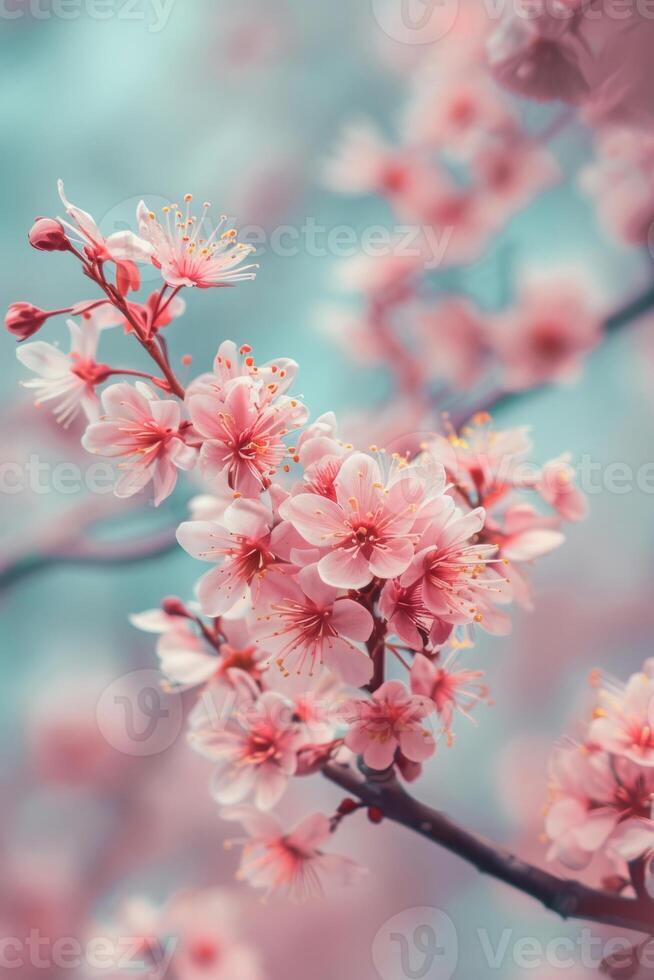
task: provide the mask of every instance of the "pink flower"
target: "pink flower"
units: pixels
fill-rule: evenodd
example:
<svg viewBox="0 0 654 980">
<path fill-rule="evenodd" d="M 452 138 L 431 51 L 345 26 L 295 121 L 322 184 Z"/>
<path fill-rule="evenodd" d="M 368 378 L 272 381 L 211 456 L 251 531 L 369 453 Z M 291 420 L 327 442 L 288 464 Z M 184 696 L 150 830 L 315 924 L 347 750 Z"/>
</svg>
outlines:
<svg viewBox="0 0 654 980">
<path fill-rule="evenodd" d="M 40 376 L 21 383 L 36 392 L 36 405 L 52 401 L 55 418 L 65 427 L 69 426 L 82 410 L 90 422 L 98 418 L 100 401 L 95 393 L 95 387 L 107 377 L 108 367 L 95 361 L 100 331 L 97 320 L 93 318 L 78 325 L 74 320 L 67 320 L 71 341 L 71 351 L 67 354 L 43 340 L 21 345 L 15 354 L 22 364 Z"/>
<path fill-rule="evenodd" d="M 504 368 L 504 383 L 511 390 L 522 389 L 548 382 L 574 380 L 579 376 L 582 358 L 600 342 L 602 330 L 601 320 L 593 310 L 584 291 L 572 280 L 554 279 L 550 281 L 529 283 L 525 285 L 515 307 L 507 313 L 500 314 L 494 319 L 493 346 Z"/>
<path fill-rule="evenodd" d="M 140 491 L 149 483 L 153 483 L 155 495 L 154 501 L 156 506 L 172 493 L 176 483 L 178 469 L 189 470 L 195 465 L 196 451 L 184 442 L 184 430 L 179 403 L 174 400 L 160 400 L 152 388 L 138 381 L 135 386 L 125 383 L 111 385 L 102 393 L 103 417 L 87 428 L 81 443 L 89 452 L 108 457 L 125 457 L 119 467 L 124 471 L 114 490 L 118 497 L 129 497 Z"/>
<path fill-rule="evenodd" d="M 293 721 L 292 705 L 281 694 L 271 691 L 260 694 L 255 683 L 244 673 L 238 680 L 236 697 L 230 692 L 225 693 L 225 708 L 231 710 L 226 724 L 221 725 L 223 719 L 213 717 L 213 709 L 197 717 L 196 726 L 189 736 L 190 744 L 204 756 L 217 764 L 212 777 L 212 794 L 219 803 L 228 804 L 240 802 L 253 793 L 258 809 L 267 810 L 275 806 L 285 791 L 288 780 L 297 770 L 297 754 L 306 739 L 301 726 Z"/>
<path fill-rule="evenodd" d="M 163 674 L 175 688 L 183 690 L 207 683 L 217 673 L 220 663 L 216 651 L 210 651 L 205 640 L 198 635 L 196 624 L 188 618 L 180 615 L 169 615 L 162 609 L 152 609 L 129 617 L 133 626 L 146 632 L 161 634 L 157 646 L 157 654 Z"/>
<path fill-rule="evenodd" d="M 444 663 L 431 660 L 419 653 L 415 658 L 411 670 L 411 691 L 415 694 L 430 698 L 434 703 L 446 732 L 451 732 L 454 715 L 457 712 L 469 718 L 472 711 L 479 703 L 488 702 L 488 688 L 482 682 L 484 672 L 468 670 L 454 670 L 458 651 L 453 651 Z"/>
<path fill-rule="evenodd" d="M 63 182 L 59 180 L 58 185 L 59 195 L 68 215 L 72 218 L 74 226 L 63 220 L 62 224 L 76 237 L 70 240 L 75 244 L 81 244 L 89 254 L 102 261 L 109 259 L 117 263 L 144 263 L 150 260 L 153 247 L 130 231 L 116 232 L 105 238 L 91 215 L 72 204 L 66 199 Z"/>
<path fill-rule="evenodd" d="M 540 193 L 560 179 L 560 171 L 552 155 L 537 142 L 529 139 L 518 129 L 510 127 L 494 139 L 487 140 L 479 150 L 472 163 L 472 172 L 486 196 L 488 202 L 497 208 L 500 220 L 504 220 L 525 207 Z"/>
<path fill-rule="evenodd" d="M 185 214 L 180 211 L 177 203 L 164 207 L 165 228 L 158 222 L 154 213 L 147 208 L 144 202 L 140 202 L 137 213 L 140 235 L 150 245 L 153 264 L 161 269 L 162 275 L 167 284 L 174 287 L 195 287 L 204 288 L 230 286 L 240 281 L 255 279 L 257 265 L 242 266 L 243 261 L 255 251 L 255 247 L 237 242 L 237 233 L 235 229 L 224 229 L 227 218 L 223 216 L 210 234 L 205 237 L 204 227 L 211 204 L 205 204 L 199 219 L 191 214 L 192 195 L 187 194 L 184 199 L 186 205 Z"/>
<path fill-rule="evenodd" d="M 345 129 L 333 158 L 324 166 L 324 180 L 327 186 L 341 193 L 362 194 L 376 193 L 392 199 L 407 190 L 419 174 L 419 180 L 423 179 L 424 170 L 416 157 L 405 151 L 395 149 L 388 144 L 381 133 L 374 124 L 364 119 L 349 124 Z"/>
<path fill-rule="evenodd" d="M 537 24 L 534 20 L 516 13 L 506 17 L 489 39 L 487 51 L 489 66 L 498 82 L 517 94 L 540 101 L 559 99 L 575 105 L 589 95 L 589 86 L 580 62 L 584 51 L 583 43 L 577 40 L 568 29 L 571 22 L 570 17 L 564 21 L 554 17 L 551 22 Z M 550 36 L 548 29 L 553 24 L 557 27 L 557 36 Z"/>
<path fill-rule="evenodd" d="M 583 520 L 588 515 L 588 502 L 583 492 L 574 483 L 575 473 L 571 463 L 570 454 L 565 454 L 549 462 L 543 467 L 537 488 L 543 499 L 553 507 L 564 520 L 571 521 Z"/>
<path fill-rule="evenodd" d="M 263 502 L 237 498 L 218 520 L 185 522 L 178 528 L 177 538 L 182 547 L 194 557 L 200 560 L 217 563 L 217 567 L 204 575 L 198 584 L 197 593 L 205 615 L 218 616 L 228 612 L 240 599 L 249 598 L 251 586 L 260 587 L 266 575 L 277 560 L 275 553 L 275 540 L 284 533 L 283 527 L 273 530 L 273 513 Z"/>
<path fill-rule="evenodd" d="M 597 160 L 582 172 L 580 182 L 582 188 L 593 200 L 603 225 L 610 234 L 619 240 L 635 245 L 647 245 L 654 217 L 654 133 L 641 127 L 625 128 L 616 126 L 600 130 L 596 142 Z"/>
<path fill-rule="evenodd" d="M 595 718 L 590 727 L 589 738 L 606 751 L 625 757 L 642 766 L 654 766 L 654 662 L 648 661 L 643 672 L 632 675 L 625 687 L 608 678 L 598 692 L 599 707 L 595 710 Z"/>
<path fill-rule="evenodd" d="M 499 92 L 488 85 L 487 73 L 478 66 L 467 63 L 456 66 L 447 65 L 444 72 L 441 58 L 428 61 L 426 68 L 417 73 L 414 95 L 405 119 L 406 138 L 416 144 L 466 157 L 481 142 L 487 138 L 488 134 L 509 124 L 511 118 Z"/>
<path fill-rule="evenodd" d="M 548 858 L 559 860 L 569 868 L 578 869 L 586 867 L 595 853 L 605 848 L 619 845 L 633 818 L 649 817 L 654 786 L 654 770 L 643 769 L 624 758 L 611 759 L 609 755 L 581 746 L 564 746 L 556 749 L 551 761 L 552 801 L 547 813 L 546 831 L 552 842 Z"/>
<path fill-rule="evenodd" d="M 426 357 L 433 361 L 438 375 L 458 387 L 469 388 L 477 382 L 487 363 L 488 355 L 487 330 L 484 317 L 467 299 L 452 297 L 442 301 L 433 308 L 427 309 L 420 315 L 419 326 Z"/>
<path fill-rule="evenodd" d="M 280 509 L 281 516 L 290 522 L 310 544 L 330 551 L 319 560 L 318 569 L 324 582 L 337 588 L 364 588 L 374 577 L 391 578 L 401 574 L 409 565 L 413 556 L 412 528 L 425 491 L 411 468 L 397 469 L 385 484 L 379 465 L 372 457 L 356 452 L 344 461 L 334 482 L 336 500 L 305 493 L 289 498 Z"/>
<path fill-rule="evenodd" d="M 486 538 L 498 545 L 501 556 L 511 562 L 527 562 L 543 556 L 558 548 L 565 540 L 564 536 L 558 528 L 558 519 L 544 517 L 526 503 L 512 505 L 506 510 L 502 529 L 489 519 L 486 529 Z"/>
<path fill-rule="evenodd" d="M 474 540 L 484 526 L 485 510 L 479 508 L 465 515 L 457 510 L 452 499 L 447 497 L 447 504 L 440 519 L 427 528 L 420 541 L 421 548 L 400 580 L 404 589 L 420 582 L 425 605 L 434 616 L 454 625 L 483 621 L 483 608 L 489 600 L 506 601 L 510 596 L 505 581 L 489 572 L 487 566 L 497 551 L 495 545 L 477 544 Z"/>
<path fill-rule="evenodd" d="M 345 705 L 343 714 L 350 727 L 344 742 L 354 752 L 362 755 L 365 763 L 370 769 L 383 770 L 391 766 L 397 749 L 410 761 L 419 763 L 430 757 L 437 749 L 432 735 L 422 724 L 423 719 L 434 711 L 434 703 L 428 698 L 410 694 L 402 683 L 397 681 L 387 681 L 375 691 L 370 700 L 354 699 Z"/>
<path fill-rule="evenodd" d="M 446 642 L 454 627 L 433 615 L 424 603 L 421 582 L 417 582 L 408 587 L 403 587 L 398 579 L 386 582 L 380 597 L 380 611 L 387 621 L 389 633 L 394 634 L 411 649 L 422 650 L 426 645 L 439 646 Z"/>
<path fill-rule="evenodd" d="M 366 873 L 364 868 L 347 858 L 325 853 L 322 849 L 333 831 L 328 817 L 319 813 L 310 816 L 286 834 L 280 823 L 268 814 L 262 814 L 250 807 L 234 807 L 220 811 L 223 818 L 241 821 L 249 837 L 244 843 L 243 856 L 237 877 L 248 882 L 252 887 L 264 889 L 267 895 L 276 892 L 288 894 L 293 901 L 301 901 L 323 895 L 323 879 L 335 879 L 344 884 L 354 884 Z"/>
<path fill-rule="evenodd" d="M 181 892 L 172 900 L 164 911 L 161 923 L 162 936 L 174 936 L 175 946 L 172 964 L 176 975 L 187 980 L 262 980 L 263 973 L 257 953 L 238 939 L 238 909 L 232 905 L 224 891 Z"/>
<path fill-rule="evenodd" d="M 200 457 L 200 467 L 209 476 L 227 472 L 230 485 L 234 490 L 246 496 L 254 497 L 267 487 L 287 452 L 283 437 L 306 421 L 307 413 L 306 407 L 295 399 L 284 396 L 271 400 L 269 389 L 262 389 L 260 382 L 250 377 L 237 377 L 227 383 L 220 393 L 190 394 L 187 400 L 190 415 L 196 430 L 204 439 Z"/>
<path fill-rule="evenodd" d="M 257 620 L 253 627 L 253 633 L 259 643 L 272 654 L 277 664 L 285 674 L 308 672 L 311 677 L 318 666 L 325 666 L 348 684 L 361 687 L 370 680 L 373 668 L 372 661 L 356 644 L 367 640 L 372 633 L 373 621 L 371 614 L 360 604 L 346 597 L 338 597 L 338 590 L 324 583 L 315 565 L 302 568 L 295 579 L 287 575 L 279 577 L 279 589 L 273 594 L 268 593 L 261 613 L 257 605 Z"/>
</svg>

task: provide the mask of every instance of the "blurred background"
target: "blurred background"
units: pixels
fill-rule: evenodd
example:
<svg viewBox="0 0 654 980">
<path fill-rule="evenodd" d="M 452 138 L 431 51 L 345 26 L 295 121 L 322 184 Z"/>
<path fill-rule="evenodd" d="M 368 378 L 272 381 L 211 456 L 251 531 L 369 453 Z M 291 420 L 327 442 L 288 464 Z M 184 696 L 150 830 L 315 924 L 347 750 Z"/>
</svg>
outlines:
<svg viewBox="0 0 654 980">
<path fill-rule="evenodd" d="M 447 37 L 421 43 L 397 36 L 379 3 L 234 0 L 96 5 L 5 2 L 0 18 L 3 201 L 0 228 L 2 305 L 25 299 L 51 310 L 87 297 L 76 266 L 66 255 L 30 251 L 25 236 L 35 216 L 61 213 L 55 182 L 61 176 L 70 199 L 92 213 L 107 234 L 126 226 L 141 196 L 156 206 L 189 192 L 266 234 L 257 280 L 233 290 L 194 291 L 185 317 L 168 333 L 174 360 L 190 353 L 195 371 L 206 370 L 222 338 L 253 344 L 258 359 L 287 355 L 301 364 L 300 388 L 314 415 L 334 409 L 353 433 L 384 412 L 405 428 L 436 427 L 441 404 L 435 399 L 433 420 L 407 415 L 388 364 L 359 350 L 344 307 L 356 318 L 356 289 L 344 295 L 341 257 L 300 245 L 281 255 L 268 236 L 281 227 L 391 226 L 393 217 L 381 196 L 340 194 L 323 173 L 346 124 L 356 118 L 372 119 L 391 144 L 422 63 L 447 53 Z M 103 691 L 130 671 L 157 669 L 152 642 L 129 626 L 128 614 L 156 606 L 165 594 L 190 595 L 198 570 L 192 559 L 169 545 L 168 531 L 182 518 L 195 487 L 186 485 L 156 513 L 50 483 L 3 486 L 1 603 L 3 680 L 0 686 L 3 806 L 0 821 L 3 936 L 21 936 L 36 924 L 49 936 L 80 936 L 113 919 L 128 896 L 146 895 L 156 904 L 185 888 L 225 888 L 238 911 L 238 932 L 260 955 L 265 977 L 384 980 L 385 938 L 374 938 L 395 915 L 409 932 L 424 920 L 423 907 L 445 911 L 460 939 L 457 971 L 411 976 L 495 976 L 477 932 L 485 928 L 494 946 L 508 927 L 516 938 L 577 937 L 582 926 L 566 924 L 397 827 L 350 819 L 339 836 L 338 849 L 371 866 L 367 882 L 296 910 L 273 900 L 266 906 L 233 879 L 237 859 L 221 846 L 232 829 L 221 824 L 206 789 L 209 767 L 172 734 L 158 752 L 130 757 L 99 726 L 95 711 Z M 574 723 L 593 666 L 625 677 L 649 655 L 654 618 L 651 597 L 654 514 L 651 494 L 634 489 L 591 493 L 589 519 L 569 529 L 567 545 L 542 561 L 534 572 L 535 610 L 516 609 L 509 638 L 481 637 L 472 659 L 489 673 L 495 706 L 478 714 L 479 727 L 460 725 L 455 748 L 438 752 L 419 788 L 425 800 L 537 862 L 545 862 L 541 815 L 547 795 L 547 755 L 552 742 Z M 564 270 L 584 282 L 603 319 L 652 286 L 649 249 L 609 234 L 577 178 L 595 157 L 593 127 L 560 105 L 505 96 L 529 133 L 553 132 L 548 147 L 561 169 L 560 179 L 504 223 L 473 262 L 432 275 L 430 289 L 470 295 L 488 312 L 510 301 L 526 270 Z M 577 383 L 527 390 L 497 408 L 495 426 L 529 425 L 539 463 L 566 451 L 602 464 L 621 463 L 636 470 L 651 461 L 653 346 L 646 317 L 612 333 L 586 358 Z M 66 433 L 18 387 L 26 373 L 14 358 L 15 340 L 2 339 L 3 464 L 68 461 L 85 466 L 77 430 Z M 154 558 L 109 564 L 74 561 L 81 529 L 100 516 L 109 518 L 97 540 L 151 542 Z M 338 791 L 315 777 L 290 791 L 281 810 L 292 815 L 300 797 L 329 812 L 340 801 Z M 528 970 L 508 957 L 502 977 L 559 975 L 557 969 Z M 128 341 L 114 330 L 103 340 L 106 359 L 115 362 Z M 62 323 L 47 323 L 44 339 L 62 338 Z M 559 972 L 577 978 L 587 975 L 580 966 Z M 20 976 L 44 975 L 26 966 Z"/>
</svg>

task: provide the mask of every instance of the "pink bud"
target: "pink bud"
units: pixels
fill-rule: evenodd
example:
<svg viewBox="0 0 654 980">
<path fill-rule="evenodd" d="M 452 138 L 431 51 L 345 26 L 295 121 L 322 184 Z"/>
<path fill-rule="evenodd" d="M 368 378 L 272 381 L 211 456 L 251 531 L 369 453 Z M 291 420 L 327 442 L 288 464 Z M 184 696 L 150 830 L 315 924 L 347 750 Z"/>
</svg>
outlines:
<svg viewBox="0 0 654 980">
<path fill-rule="evenodd" d="M 28 236 L 30 243 L 35 249 L 46 251 L 68 251 L 71 246 L 63 225 L 56 219 L 40 217 L 35 220 Z"/>
<path fill-rule="evenodd" d="M 182 601 L 178 597 L 170 596 L 163 599 L 161 603 L 162 610 L 169 616 L 189 617 L 188 611 Z"/>
<path fill-rule="evenodd" d="M 10 305 L 5 318 L 5 325 L 9 332 L 16 336 L 19 341 L 23 341 L 34 335 L 43 325 L 51 314 L 27 302 L 17 302 Z"/>
</svg>

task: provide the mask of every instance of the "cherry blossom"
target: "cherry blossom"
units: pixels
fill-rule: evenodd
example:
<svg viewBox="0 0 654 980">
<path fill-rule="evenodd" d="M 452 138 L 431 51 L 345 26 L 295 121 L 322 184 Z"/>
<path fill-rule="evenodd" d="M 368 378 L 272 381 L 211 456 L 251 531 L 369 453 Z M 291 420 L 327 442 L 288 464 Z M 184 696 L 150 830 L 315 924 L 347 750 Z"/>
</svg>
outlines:
<svg viewBox="0 0 654 980">
<path fill-rule="evenodd" d="M 116 232 L 105 238 L 91 215 L 69 202 L 66 197 L 63 181 L 59 180 L 58 185 L 59 196 L 74 225 L 66 221 L 61 222 L 74 238 L 70 240 L 81 244 L 91 258 L 102 261 L 109 259 L 117 263 L 144 263 L 149 261 L 153 253 L 152 248 L 147 241 L 128 230 Z"/>
<path fill-rule="evenodd" d="M 355 643 L 368 640 L 373 629 L 373 617 L 362 605 L 343 595 L 339 597 L 337 589 L 324 583 L 315 565 L 302 568 L 295 580 L 287 575 L 278 577 L 279 589 L 267 594 L 267 604 L 257 604 L 257 620 L 253 625 L 253 634 L 272 654 L 278 667 L 285 673 L 312 673 L 322 664 L 346 682 L 360 687 L 370 680 L 373 668 L 372 661 Z"/>
<path fill-rule="evenodd" d="M 119 466 L 123 472 L 115 488 L 116 496 L 129 497 L 141 491 L 148 483 L 153 482 L 155 506 L 172 493 L 176 483 L 178 469 L 190 469 L 195 463 L 196 451 L 184 441 L 184 428 L 179 403 L 173 400 L 159 399 L 151 387 L 139 381 L 134 386 L 124 383 L 112 385 L 101 393 L 104 416 L 87 428 L 82 443 L 89 452 L 104 456 L 125 458 Z"/>
<path fill-rule="evenodd" d="M 356 452 L 344 461 L 334 482 L 336 500 L 301 493 L 288 499 L 279 510 L 283 518 L 291 522 L 309 543 L 330 550 L 318 563 L 318 570 L 324 582 L 337 588 L 363 588 L 375 577 L 388 578 L 401 574 L 411 562 L 413 551 L 411 531 L 425 491 L 410 468 L 396 470 L 388 482 L 384 482 L 379 464 L 372 457 Z"/>
<path fill-rule="evenodd" d="M 464 669 L 456 669 L 459 651 L 454 650 L 442 664 L 419 653 L 415 658 L 411 670 L 411 692 L 429 698 L 433 701 L 443 724 L 444 730 L 450 733 L 455 713 L 459 713 L 469 718 L 472 711 L 478 704 L 488 701 L 488 687 L 482 682 L 483 672 Z"/>
<path fill-rule="evenodd" d="M 601 321 L 588 302 L 587 293 L 572 281 L 563 279 L 526 284 L 514 308 L 507 313 L 498 315 L 495 320 L 493 334 L 494 346 L 504 370 L 504 382 L 508 389 L 521 389 L 545 382 L 574 380 L 578 375 L 582 358 L 598 344 L 601 338 Z"/>
<path fill-rule="evenodd" d="M 329 818 L 322 814 L 313 814 L 286 833 L 281 824 L 271 816 L 248 807 L 232 807 L 221 810 L 224 819 L 241 821 L 249 838 L 233 842 L 243 844 L 243 855 L 238 876 L 255 888 L 264 889 L 267 896 L 274 892 L 287 893 L 292 900 L 300 902 L 308 898 L 322 895 L 324 881 L 333 879 L 341 883 L 354 884 L 365 874 L 365 869 L 350 859 L 325 852 L 321 849 L 333 832 Z"/>
<path fill-rule="evenodd" d="M 606 751 L 622 756 L 643 766 L 654 766 L 654 663 L 648 660 L 642 672 L 632 675 L 625 687 L 608 677 L 598 691 L 598 706 L 595 713 L 595 719 L 590 727 L 589 737 Z"/>
<path fill-rule="evenodd" d="M 109 375 L 109 368 L 95 360 L 100 334 L 100 326 L 96 318 L 77 324 L 73 319 L 67 321 L 70 337 L 70 352 L 67 354 L 44 340 L 21 345 L 16 352 L 17 359 L 26 367 L 36 373 L 39 377 L 22 382 L 23 386 L 36 392 L 36 405 L 52 402 L 54 415 L 63 426 L 68 427 L 82 410 L 88 420 L 93 421 L 98 418 L 100 401 L 94 389 Z"/>
<path fill-rule="evenodd" d="M 430 757 L 437 750 L 434 738 L 421 722 L 436 709 L 433 701 L 425 697 L 410 694 L 402 683 L 397 681 L 388 681 L 375 691 L 370 700 L 354 699 L 344 706 L 343 713 L 350 726 L 344 742 L 353 751 L 361 754 L 366 765 L 372 769 L 383 770 L 391 766 L 397 749 L 410 761 L 419 763 Z"/>
<path fill-rule="evenodd" d="M 556 859 L 573 869 L 583 868 L 589 863 L 595 853 L 605 848 L 611 848 L 618 852 L 633 830 L 633 818 L 649 817 L 654 786 L 654 771 L 642 769 L 628 759 L 611 760 L 610 755 L 583 746 L 573 745 L 555 750 L 551 765 L 552 801 L 546 816 L 546 831 L 552 842 L 549 854 L 550 859 Z"/>
<path fill-rule="evenodd" d="M 217 563 L 217 567 L 205 574 L 198 584 L 198 597 L 205 614 L 215 616 L 228 612 L 239 600 L 250 596 L 250 587 L 259 588 L 265 576 L 278 560 L 275 554 L 275 541 L 284 532 L 284 528 L 273 529 L 273 513 L 263 502 L 243 498 L 234 500 L 218 521 L 192 521 L 183 523 L 177 530 L 178 541 L 189 554 L 201 560 Z"/>
<path fill-rule="evenodd" d="M 260 694 L 256 686 L 247 676 L 243 674 L 237 699 L 231 701 L 232 715 L 223 726 L 217 725 L 212 711 L 207 712 L 205 722 L 199 721 L 189 736 L 191 746 L 217 765 L 212 780 L 212 793 L 218 802 L 224 804 L 238 803 L 253 793 L 259 809 L 267 810 L 275 806 L 285 791 L 288 780 L 297 770 L 297 754 L 305 739 L 300 725 L 293 722 L 289 702 L 280 694 L 270 691 Z"/>
<path fill-rule="evenodd" d="M 142 201 L 138 206 L 137 215 L 140 234 L 149 245 L 153 264 L 161 269 L 163 278 L 170 286 L 207 288 L 233 285 L 238 282 L 255 279 L 257 265 L 241 265 L 256 249 L 252 246 L 237 242 L 237 230 L 226 227 L 227 217 L 222 215 L 219 222 L 210 233 L 205 232 L 210 204 L 206 203 L 199 219 L 191 213 L 192 195 L 188 194 L 184 196 L 185 208 L 183 213 L 175 203 L 164 207 L 164 226 L 160 224 L 155 215 Z"/>
</svg>

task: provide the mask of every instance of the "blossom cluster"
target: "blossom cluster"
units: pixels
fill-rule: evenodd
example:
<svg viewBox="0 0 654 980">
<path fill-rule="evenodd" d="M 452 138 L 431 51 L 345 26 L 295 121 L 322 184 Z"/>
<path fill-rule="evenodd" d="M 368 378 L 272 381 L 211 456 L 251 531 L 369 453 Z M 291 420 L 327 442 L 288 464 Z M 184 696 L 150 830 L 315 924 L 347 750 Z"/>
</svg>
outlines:
<svg viewBox="0 0 654 980">
<path fill-rule="evenodd" d="M 649 660 L 624 684 L 599 672 L 592 675 L 592 683 L 596 690 L 596 702 L 592 717 L 579 741 L 567 740 L 554 749 L 551 761 L 551 800 L 546 819 L 546 832 L 551 841 L 550 857 L 574 869 L 586 868 L 596 854 L 604 853 L 616 864 L 615 884 L 618 890 L 629 888 L 632 883 L 629 867 L 644 867 L 644 885 L 650 895 L 654 894 L 654 661 Z"/>
<path fill-rule="evenodd" d="M 114 493 L 127 498 L 151 485 L 156 504 L 173 492 L 179 470 L 195 470 L 207 491 L 192 501 L 190 518 L 177 529 L 178 542 L 190 556 L 209 565 L 191 602 L 170 596 L 156 609 L 133 616 L 134 626 L 159 635 L 157 650 L 166 686 L 196 692 L 187 730 L 190 744 L 213 764 L 211 791 L 226 819 L 241 821 L 246 833 L 240 876 L 266 891 L 288 889 L 296 898 L 317 890 L 324 875 L 355 881 L 363 870 L 348 858 L 325 852 L 324 845 L 345 818 L 364 806 L 345 799 L 333 815 L 311 814 L 290 831 L 270 815 L 293 777 L 309 776 L 330 764 L 355 762 L 379 774 L 394 769 L 406 780 L 416 780 L 442 737 L 451 744 L 455 714 L 467 716 L 490 696 L 482 673 L 459 662 L 480 629 L 499 636 L 510 630 L 509 603 L 531 604 L 527 566 L 563 543 L 562 523 L 583 518 L 586 504 L 567 456 L 534 466 L 527 429 L 496 431 L 488 414 L 480 413 L 458 432 L 446 425 L 402 455 L 373 446 L 363 450 L 341 439 L 332 412 L 309 424 L 309 410 L 293 391 L 298 365 L 286 357 L 258 365 L 249 344 L 221 343 L 211 369 L 183 387 L 173 369 L 162 331 L 181 310 L 181 288 L 224 286 L 254 274 L 241 264 L 248 253 L 231 230 L 204 236 L 203 221 L 172 205 L 161 225 L 143 204 L 138 208 L 138 230 L 104 238 L 92 218 L 69 203 L 60 191 L 72 223 L 40 218 L 29 236 L 35 248 L 71 252 L 104 296 L 70 307 L 73 351 L 69 356 L 38 340 L 18 348 L 20 360 L 41 375 L 34 384 L 39 401 L 50 400 L 63 425 L 82 412 L 88 417 L 81 444 L 90 452 L 121 460 Z M 120 323 L 154 361 L 156 374 L 96 362 L 95 344 L 105 326 Z M 143 304 L 129 297 L 139 286 L 138 262 L 149 262 L 162 271 L 163 287 Z M 138 377 L 101 388 L 114 374 Z M 7 326 L 16 333 L 13 306 Z M 23 321 L 19 337 L 30 333 Z M 373 823 L 381 815 L 368 808 Z"/>
<path fill-rule="evenodd" d="M 360 119 L 348 125 L 324 171 L 325 184 L 340 194 L 376 195 L 390 208 L 398 235 L 387 255 L 362 254 L 344 262 L 339 271 L 343 286 L 364 296 L 360 307 L 339 306 L 323 319 L 330 334 L 342 339 L 350 355 L 386 363 L 406 397 L 414 401 L 422 392 L 426 398 L 436 382 L 452 392 L 471 389 L 483 377 L 493 376 L 501 390 L 522 390 L 545 382 L 574 380 L 586 355 L 602 340 L 602 322 L 595 298 L 580 280 L 556 270 L 524 282 L 508 268 L 499 268 L 498 277 L 505 285 L 491 312 L 477 306 L 463 272 L 483 256 L 509 221 L 562 178 L 559 166 L 548 146 L 549 131 L 534 136 L 527 131 L 510 100 L 489 74 L 489 25 L 482 9 L 461 16 L 463 28 L 449 37 L 447 50 L 426 55 L 413 75 L 395 139 L 389 139 L 374 123 Z"/>
</svg>

